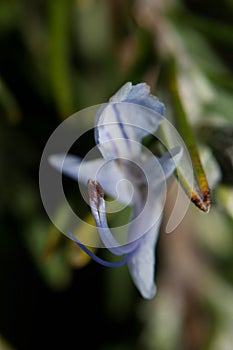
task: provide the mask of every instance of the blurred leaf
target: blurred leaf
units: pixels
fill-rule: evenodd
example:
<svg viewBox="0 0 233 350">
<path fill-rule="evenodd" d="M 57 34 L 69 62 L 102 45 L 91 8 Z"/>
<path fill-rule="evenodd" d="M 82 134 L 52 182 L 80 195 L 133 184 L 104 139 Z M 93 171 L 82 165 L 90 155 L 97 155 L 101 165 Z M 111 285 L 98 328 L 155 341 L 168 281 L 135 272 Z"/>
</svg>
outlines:
<svg viewBox="0 0 233 350">
<path fill-rule="evenodd" d="M 75 34 L 77 40 L 78 48 L 81 52 L 85 59 L 89 61 L 90 69 L 94 62 L 99 62 L 99 65 L 103 61 L 107 63 L 106 57 L 110 58 L 109 56 L 110 52 L 109 50 L 112 44 L 111 40 L 112 36 L 111 19 L 108 7 L 108 3 L 103 1 L 99 2 L 95 1 L 77 1 L 75 9 L 75 18 L 74 25 L 75 30 L 74 34 Z M 98 30 L 95 29 L 98 27 Z"/>
<path fill-rule="evenodd" d="M 48 8 L 49 32 L 49 36 L 48 47 L 49 55 L 48 74 L 51 79 L 51 85 L 56 104 L 62 117 L 65 118 L 73 112 L 72 89 L 71 81 L 72 73 L 70 65 L 70 34 L 71 4 L 72 4 L 71 0 L 56 0 L 58 1 L 49 0 L 47 3 Z"/>
<path fill-rule="evenodd" d="M 21 113 L 17 102 L 15 98 L 5 84 L 1 77 L 0 78 L 0 106 L 3 110 L 3 112 L 6 116 L 7 120 L 11 123 L 16 123 L 20 120 L 21 116 Z"/>
<path fill-rule="evenodd" d="M 202 123 L 198 128 L 198 132 L 199 136 L 202 140 L 204 142 L 209 145 L 211 149 L 213 154 L 218 162 L 219 166 L 221 167 L 222 177 L 222 182 L 229 185 L 233 185 L 233 175 L 232 177 L 233 171 L 233 124 L 226 122 L 219 122 L 214 123 L 210 124 L 211 123 Z"/>
<path fill-rule="evenodd" d="M 233 27 L 232 25 L 222 21 L 205 17 L 198 16 L 196 15 L 192 15 L 191 13 L 185 12 L 181 17 L 177 16 L 176 20 L 179 21 L 179 20 L 184 23 L 186 27 L 191 27 L 196 30 L 202 32 L 202 34 L 206 35 L 209 39 L 214 40 L 220 42 L 224 44 L 230 48 L 233 48 Z"/>
<path fill-rule="evenodd" d="M 233 327 L 233 294 L 232 287 L 228 284 L 218 275 L 213 273 L 209 273 L 204 282 L 205 286 L 205 299 L 206 297 L 208 302 L 212 306 L 216 316 L 215 323 L 216 321 L 215 331 L 212 335 L 210 346 L 211 350 L 225 349 L 230 350 L 232 346 L 233 339 L 233 335 L 232 331 Z"/>
<path fill-rule="evenodd" d="M 79 247 L 71 240 L 68 238 L 66 238 L 64 243 L 64 237 L 63 233 L 58 230 L 54 225 L 51 225 L 49 230 L 47 234 L 47 239 L 44 246 L 44 256 L 48 261 L 54 257 L 61 248 L 62 246 L 66 255 L 66 259 L 68 264 L 72 267 L 78 268 L 82 268 L 91 261 L 91 258 Z M 97 248 L 100 244 L 98 233 L 94 219 L 92 214 L 87 214 L 82 221 L 82 223 L 76 229 L 73 233 L 81 242 L 92 241 L 93 246 L 88 248 L 92 251 L 96 253 Z M 67 214 L 66 207 L 61 205 L 57 210 L 54 220 L 62 227 L 66 226 L 67 223 L 69 223 L 69 215 Z"/>
<path fill-rule="evenodd" d="M 70 283 L 71 279 L 71 272 L 66 256 L 65 251 L 63 246 L 60 246 L 53 254 L 49 256 L 45 256 L 45 247 L 47 243 L 48 237 L 48 224 L 41 221 L 34 221 L 25 234 L 25 237 L 28 248 L 41 274 L 50 287 L 57 289 L 62 289 L 66 287 Z"/>
<path fill-rule="evenodd" d="M 220 54 L 217 54 L 206 37 L 192 27 L 183 23 L 183 19 L 179 21 L 179 14 L 175 13 L 177 15 L 173 15 L 169 19 L 170 30 L 173 30 L 170 35 L 173 40 L 166 49 L 170 55 L 175 56 L 176 60 L 179 64 L 178 68 L 179 72 L 178 77 L 180 88 L 182 88 L 182 79 L 184 82 L 182 92 L 185 96 L 183 103 L 188 111 L 192 110 L 189 116 L 192 122 L 197 120 L 197 116 L 202 122 L 203 116 L 211 118 L 214 116 L 221 118 L 225 118 L 230 121 L 233 121 L 231 110 L 233 107 L 232 93 L 233 83 L 232 85 L 233 77 L 232 72 L 222 59 Z M 185 13 L 189 18 L 189 13 L 184 12 L 182 19 Z"/>
<path fill-rule="evenodd" d="M 94 219 L 92 215 L 93 214 L 89 214 L 83 219 L 83 223 L 73 232 L 74 236 L 78 236 L 79 241 L 86 240 L 88 240 L 89 237 L 93 242 L 93 246 L 88 247 L 91 251 L 95 253 L 100 242 L 99 240 L 98 233 Z M 76 268 L 81 268 L 88 264 L 91 260 L 91 258 L 80 248 L 72 241 L 70 239 L 67 249 L 68 258 L 71 265 L 72 266 Z"/>
<path fill-rule="evenodd" d="M 212 153 L 210 148 L 202 145 L 199 149 L 201 161 L 203 165 L 203 167 L 205 171 L 209 186 L 211 190 L 215 188 L 218 185 L 222 178 L 221 168 Z"/>
<path fill-rule="evenodd" d="M 19 10 L 20 6 L 19 7 L 19 2 L 12 0 L 2 0 L 0 3 L 0 36 L 7 31 L 12 29 L 13 27 L 17 26 L 17 19 L 19 14 Z"/>
<path fill-rule="evenodd" d="M 231 257 L 232 254 L 233 240 L 232 230 L 231 223 L 226 221 L 226 216 L 218 210 L 216 206 L 211 209 L 208 216 L 203 216 L 201 221 L 196 220 L 197 233 L 199 240 L 200 244 L 205 247 L 206 250 L 210 252 L 214 255 L 219 258 L 225 259 Z"/>
<path fill-rule="evenodd" d="M 180 95 L 179 91 L 179 87 L 177 82 L 176 69 L 176 65 L 173 59 L 168 62 L 169 86 L 172 106 L 174 114 L 175 125 L 179 133 L 183 139 L 189 152 L 191 159 L 195 178 L 194 179 L 194 184 L 193 188 L 189 187 L 193 184 L 190 184 L 186 174 L 187 170 L 182 163 L 176 168 L 178 179 L 182 186 L 193 203 L 202 210 L 208 212 L 210 205 L 210 192 L 208 184 L 206 177 L 200 158 L 197 148 L 195 139 L 185 111 L 183 105 Z"/>
<path fill-rule="evenodd" d="M 145 320 L 146 326 L 142 334 L 143 341 L 146 345 L 146 350 L 152 350 L 156 349 L 165 350 L 178 349 L 180 341 L 181 336 L 182 322 L 183 315 L 182 314 L 182 306 L 178 298 L 169 291 L 165 289 L 160 289 L 160 290 L 154 301 L 150 304 L 143 303 L 141 310 L 141 318 Z M 150 314 L 149 323 L 147 319 Z M 166 327 L 163 326 L 166 324 Z"/>
<path fill-rule="evenodd" d="M 219 119 L 222 119 L 228 121 L 232 123 L 233 121 L 233 116 L 231 112 L 233 107 L 232 91 L 231 93 L 230 93 L 221 89 L 218 87 L 216 87 L 216 97 L 211 106 L 210 106 L 213 113 L 213 114 L 217 115 Z"/>
<path fill-rule="evenodd" d="M 216 199 L 217 199 L 220 206 L 224 208 L 226 212 L 230 217 L 233 221 L 233 188 L 221 185 L 216 189 L 216 195 L 215 193 Z"/>
<path fill-rule="evenodd" d="M 105 293 L 104 297 L 106 309 L 109 315 L 120 322 L 127 318 L 130 313 L 132 306 L 132 297 L 135 293 L 135 289 L 133 284 L 130 278 L 129 273 L 127 266 L 123 266 L 118 269 L 113 269 L 111 270 L 107 269 L 104 271 L 105 287 Z M 124 293 L 121 293 L 122 286 L 124 286 Z"/>
<path fill-rule="evenodd" d="M 15 348 L 9 344 L 6 340 L 7 339 L 2 338 L 4 337 L 0 335 L 0 350 L 14 350 Z"/>
</svg>

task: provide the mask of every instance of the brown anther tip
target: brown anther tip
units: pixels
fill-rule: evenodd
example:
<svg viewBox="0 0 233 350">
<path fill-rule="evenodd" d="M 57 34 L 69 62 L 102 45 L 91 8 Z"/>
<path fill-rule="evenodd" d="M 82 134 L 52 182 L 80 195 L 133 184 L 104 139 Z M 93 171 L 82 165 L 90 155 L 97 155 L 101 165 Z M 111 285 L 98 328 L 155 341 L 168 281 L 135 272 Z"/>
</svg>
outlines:
<svg viewBox="0 0 233 350">
<path fill-rule="evenodd" d="M 102 199 L 104 197 L 104 193 L 103 189 L 100 184 L 96 181 L 95 180 L 96 189 L 98 194 Z"/>
<path fill-rule="evenodd" d="M 95 180 L 89 179 L 87 183 L 89 199 L 92 201 L 94 201 L 101 197 L 102 198 L 104 197 L 104 193 L 103 189 L 99 183 L 99 182 Z"/>
</svg>

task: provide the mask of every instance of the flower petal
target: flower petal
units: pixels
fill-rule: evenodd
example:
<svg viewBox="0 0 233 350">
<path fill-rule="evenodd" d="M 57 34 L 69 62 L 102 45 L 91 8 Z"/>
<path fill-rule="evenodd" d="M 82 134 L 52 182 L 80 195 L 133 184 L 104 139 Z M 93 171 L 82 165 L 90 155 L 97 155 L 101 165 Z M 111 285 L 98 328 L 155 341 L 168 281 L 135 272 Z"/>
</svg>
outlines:
<svg viewBox="0 0 233 350">
<path fill-rule="evenodd" d="M 141 140 L 149 134 L 153 134 L 157 129 L 163 118 L 162 115 L 150 109 L 136 104 L 123 102 L 121 103 L 109 103 L 101 113 L 95 132 L 96 142 L 104 158 L 108 160 L 119 158 L 124 158 L 133 160 L 140 156 L 141 148 Z"/>
<path fill-rule="evenodd" d="M 89 180 L 88 183 L 88 189 L 90 205 L 101 239 L 106 248 L 112 253 L 119 256 L 122 255 L 132 253 L 138 248 L 139 242 L 134 242 L 123 245 L 120 245 L 112 234 L 108 226 L 106 215 L 105 201 L 103 197 L 104 196 L 103 189 L 97 181 Z"/>
<path fill-rule="evenodd" d="M 96 174 L 101 167 L 102 167 L 105 162 L 102 158 L 89 161 L 85 162 L 80 158 L 74 155 L 70 154 L 54 154 L 49 157 L 49 163 L 56 169 L 75 180 L 80 182 L 86 185 L 87 182 L 91 175 Z"/>
<path fill-rule="evenodd" d="M 179 146 L 173 148 L 167 152 L 160 158 L 154 157 L 150 157 L 148 158 L 143 166 L 144 171 L 147 176 L 147 179 L 151 185 L 151 186 L 154 190 L 155 187 L 160 187 L 163 182 L 164 182 L 171 176 L 178 165 L 183 153 L 182 148 Z M 157 165 L 156 162 L 160 162 Z M 162 168 L 162 173 L 161 171 Z"/>
<path fill-rule="evenodd" d="M 155 251 L 155 247 L 157 240 L 166 197 L 166 183 L 163 176 L 160 186 L 154 186 L 149 182 L 153 180 L 152 176 L 148 181 L 148 189 L 147 196 L 139 197 L 136 202 L 135 200 L 132 220 L 129 227 L 128 235 L 129 243 L 136 239 L 140 239 L 140 245 L 128 263 L 130 272 L 135 284 L 144 298 L 151 299 L 154 295 L 156 290 L 154 282 Z M 155 178 L 154 182 L 158 180 Z M 137 194 L 140 196 L 140 192 Z"/>
<path fill-rule="evenodd" d="M 159 220 L 141 239 L 139 248 L 137 250 L 132 256 L 128 262 L 128 266 L 133 280 L 138 289 L 143 297 L 147 299 L 152 299 L 156 292 L 156 288 L 154 280 L 155 258 L 155 247 L 157 240 L 159 232 L 160 224 Z"/>
<path fill-rule="evenodd" d="M 182 150 L 180 147 L 176 147 L 167 152 L 159 159 L 152 157 L 146 161 L 148 162 L 144 165 L 144 170 L 148 176 L 148 196 L 143 207 L 143 201 L 138 200 L 135 204 L 133 216 L 133 220 L 130 225 L 129 234 L 129 238 L 130 240 L 141 235 L 139 247 L 131 258 L 128 263 L 130 272 L 135 284 L 144 298 L 151 299 L 154 295 L 156 291 L 154 280 L 155 254 L 155 247 L 157 240 L 162 216 L 162 212 L 164 201 L 164 193 L 166 180 L 173 172 L 182 155 Z M 161 176 L 161 169 L 155 166 L 156 164 L 156 159 L 158 159 L 163 171 L 164 176 Z"/>
<path fill-rule="evenodd" d="M 132 196 L 132 191 L 128 181 L 121 181 L 125 179 L 123 169 L 118 166 L 115 161 L 107 162 L 103 159 L 97 159 L 89 161 L 82 161 L 79 157 L 69 154 L 57 154 L 50 156 L 49 161 L 52 166 L 61 172 L 75 180 L 80 182 L 85 185 L 90 178 L 97 180 L 102 186 L 107 194 L 112 197 L 129 206 Z M 120 191 L 117 192 L 117 190 L 120 186 Z"/>
<path fill-rule="evenodd" d="M 150 94 L 149 87 L 144 83 L 134 86 L 130 83 L 127 83 L 111 98 L 109 103 L 101 107 L 97 113 L 95 135 L 96 141 L 103 156 L 106 160 L 120 158 L 135 159 L 140 155 L 142 138 L 149 134 L 153 134 L 156 130 L 163 119 L 165 112 L 165 107 L 156 97 Z M 130 141 L 136 141 L 133 145 Z"/>
<path fill-rule="evenodd" d="M 142 106 L 149 108 L 158 113 L 164 116 L 165 114 L 165 108 L 164 104 L 160 102 L 158 98 L 154 96 L 150 93 L 150 88 L 147 84 L 143 83 L 140 83 L 133 86 L 131 82 L 128 82 L 119 89 L 117 93 L 112 96 L 109 101 L 112 102 L 128 102 L 141 105 Z"/>
</svg>

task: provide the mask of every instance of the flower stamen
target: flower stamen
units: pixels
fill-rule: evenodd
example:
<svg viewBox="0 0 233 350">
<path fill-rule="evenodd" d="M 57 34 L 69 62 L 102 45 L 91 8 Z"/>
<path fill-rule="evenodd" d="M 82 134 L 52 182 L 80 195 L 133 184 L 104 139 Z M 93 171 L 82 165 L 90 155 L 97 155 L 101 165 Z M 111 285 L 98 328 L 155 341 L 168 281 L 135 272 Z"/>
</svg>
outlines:
<svg viewBox="0 0 233 350">
<path fill-rule="evenodd" d="M 83 244 L 70 232 L 68 232 L 68 235 L 71 240 L 78 245 L 78 247 L 82 249 L 86 254 L 96 262 L 104 266 L 114 268 L 120 267 L 126 264 L 130 258 L 131 256 L 131 254 L 126 255 L 124 258 L 119 261 L 115 262 L 110 262 L 103 259 L 102 259 L 96 255 L 89 249 Z"/>
<path fill-rule="evenodd" d="M 120 256 L 120 255 L 131 254 L 135 252 L 139 245 L 139 241 L 134 241 L 123 245 L 119 245 L 119 243 L 112 234 L 108 226 L 106 215 L 105 201 L 103 197 L 104 197 L 104 192 L 100 184 L 95 180 L 89 179 L 87 184 L 90 204 L 91 209 L 102 241 L 105 246 L 112 254 Z"/>
</svg>

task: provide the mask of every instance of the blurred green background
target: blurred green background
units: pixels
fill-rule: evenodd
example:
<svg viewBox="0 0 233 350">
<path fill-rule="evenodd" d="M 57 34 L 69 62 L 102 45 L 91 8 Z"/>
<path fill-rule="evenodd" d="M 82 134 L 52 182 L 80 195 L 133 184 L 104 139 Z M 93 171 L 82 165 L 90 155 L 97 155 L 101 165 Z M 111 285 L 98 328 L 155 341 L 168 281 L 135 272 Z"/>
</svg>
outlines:
<svg viewBox="0 0 233 350">
<path fill-rule="evenodd" d="M 0 0 L 0 166 L 0 221 L 1 225 L 0 244 L 0 349 L 51 349 L 55 348 L 78 349 L 87 347 L 104 350 L 200 350 L 231 350 L 233 342 L 233 104 L 232 96 L 233 80 L 233 2 L 229 0 L 219 2 L 194 0 L 37 0 Z M 191 205 L 181 225 L 170 235 L 165 234 L 162 227 L 157 249 L 157 265 L 156 280 L 159 294 L 151 301 L 143 301 L 133 285 L 126 266 L 112 271 L 89 261 L 67 239 L 52 226 L 41 203 L 38 180 L 40 158 L 47 140 L 55 128 L 67 117 L 85 107 L 104 102 L 126 82 L 148 82 L 152 92 L 167 104 L 167 117 L 176 120 L 176 109 L 172 102 L 171 66 L 175 71 L 179 96 L 188 120 L 194 132 L 212 190 L 212 207 L 208 215 Z M 81 153 L 86 151 L 84 143 Z M 165 213 L 169 210 L 169 200 Z M 67 180 L 68 188 L 72 184 Z"/>
</svg>

